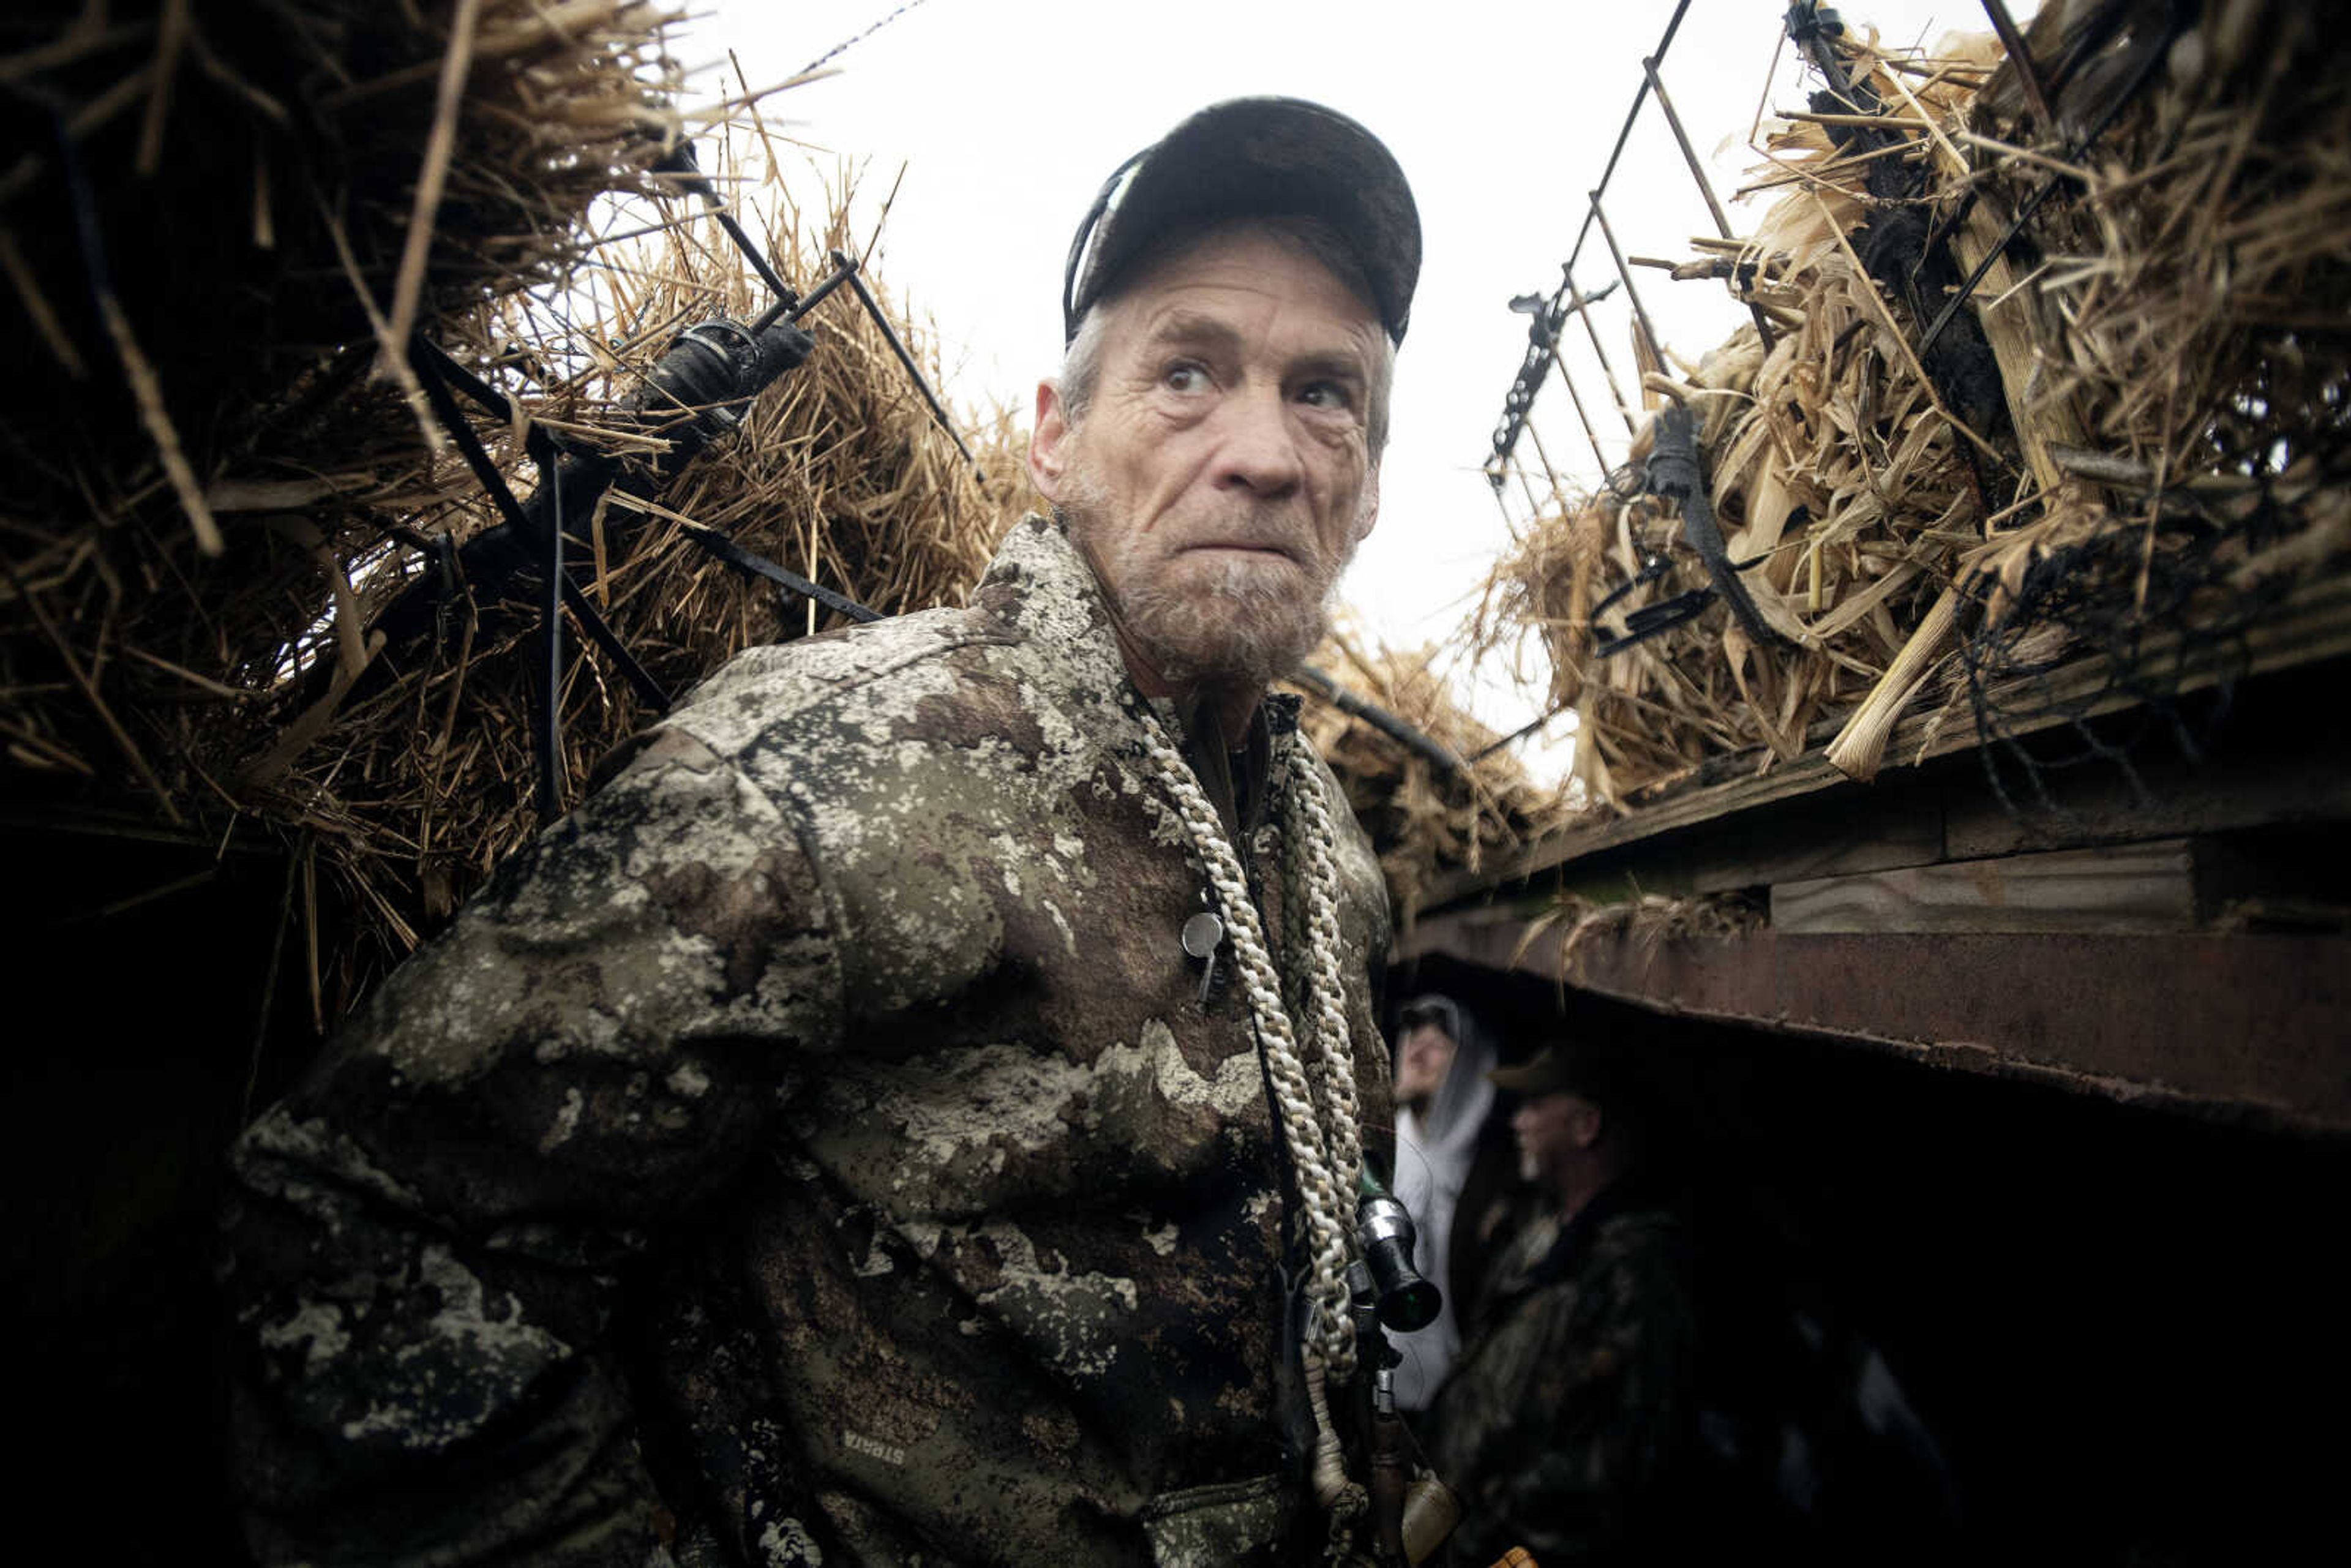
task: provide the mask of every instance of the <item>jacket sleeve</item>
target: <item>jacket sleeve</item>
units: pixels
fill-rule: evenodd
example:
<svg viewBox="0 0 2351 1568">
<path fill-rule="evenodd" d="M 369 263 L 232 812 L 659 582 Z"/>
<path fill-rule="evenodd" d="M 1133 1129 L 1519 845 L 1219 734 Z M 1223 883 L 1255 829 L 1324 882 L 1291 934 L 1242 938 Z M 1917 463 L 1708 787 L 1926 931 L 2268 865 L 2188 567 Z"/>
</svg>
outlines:
<svg viewBox="0 0 2351 1568">
<path fill-rule="evenodd" d="M 797 1061 L 839 1041 L 841 986 L 827 906 L 789 821 L 733 767 L 684 732 L 664 730 L 617 779 L 505 867 L 444 936 L 402 967 L 336 1038 L 296 1090 L 248 1128 L 233 1151 L 223 1278 L 233 1324 L 232 1446 L 252 1544 L 264 1562 L 601 1564 L 662 1561 L 663 1516 L 638 1457 L 630 1391 L 609 1333 L 621 1274 L 670 1223 L 719 1196 L 760 1146 Z"/>
</svg>

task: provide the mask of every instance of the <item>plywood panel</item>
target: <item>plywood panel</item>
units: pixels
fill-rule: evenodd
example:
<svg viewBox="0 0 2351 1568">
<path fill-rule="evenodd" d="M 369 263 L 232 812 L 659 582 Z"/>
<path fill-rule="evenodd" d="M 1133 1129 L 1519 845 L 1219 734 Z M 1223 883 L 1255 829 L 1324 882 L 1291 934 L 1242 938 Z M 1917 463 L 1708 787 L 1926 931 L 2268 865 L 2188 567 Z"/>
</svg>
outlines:
<svg viewBox="0 0 2351 1568">
<path fill-rule="evenodd" d="M 2024 933 L 2179 931 L 2197 924 L 2193 856 L 2189 840 L 2174 839 L 2138 844 L 2009 856 L 1782 883 L 1771 890 L 1771 927 L 1782 935 L 1999 932 Z"/>
</svg>

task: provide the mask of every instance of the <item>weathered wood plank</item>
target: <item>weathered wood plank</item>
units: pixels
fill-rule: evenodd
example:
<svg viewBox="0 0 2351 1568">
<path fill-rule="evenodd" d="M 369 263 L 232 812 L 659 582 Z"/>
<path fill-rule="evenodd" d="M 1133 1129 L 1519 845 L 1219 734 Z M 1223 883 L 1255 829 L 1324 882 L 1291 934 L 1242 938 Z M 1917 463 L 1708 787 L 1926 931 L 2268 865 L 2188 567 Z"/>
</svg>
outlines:
<svg viewBox="0 0 2351 1568">
<path fill-rule="evenodd" d="M 1944 814 L 1948 856 L 1954 859 L 1985 858 L 2043 849 L 2222 832 L 2248 828 L 2303 825 L 2351 821 L 2351 741 L 2337 725 L 2320 724 L 2278 735 L 2231 734 L 2216 754 L 2193 759 L 2175 756 L 2143 758 L 2129 776 L 2116 768 L 2077 769 L 2045 779 L 2051 802 L 2003 802 L 1982 786 L 1949 790 Z"/>
<path fill-rule="evenodd" d="M 2194 858 L 2189 840 L 2175 839 L 2145 843 L 1954 862 L 1774 884 L 1771 895 L 1771 927 L 1781 936 L 1882 933 L 1989 932 L 2031 933 L 2185 931 L 2198 924 Z"/>
<path fill-rule="evenodd" d="M 1678 897 L 1932 862 L 1945 857 L 1941 800 L 1932 791 L 1883 790 L 1851 799 L 1796 800 L 1724 825 L 1701 825 L 1670 840 L 1596 854 L 1562 868 L 1559 889 L 1604 904 L 1650 894 Z"/>
</svg>

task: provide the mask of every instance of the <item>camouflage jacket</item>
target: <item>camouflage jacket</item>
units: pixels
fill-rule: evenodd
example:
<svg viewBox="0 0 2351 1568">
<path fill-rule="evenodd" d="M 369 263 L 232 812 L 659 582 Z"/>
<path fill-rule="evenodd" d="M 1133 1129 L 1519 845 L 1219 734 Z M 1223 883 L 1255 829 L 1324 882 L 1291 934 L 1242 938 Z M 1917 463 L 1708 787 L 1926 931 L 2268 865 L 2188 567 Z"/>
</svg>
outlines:
<svg viewBox="0 0 2351 1568">
<path fill-rule="evenodd" d="M 1033 517 L 1015 530 L 970 604 L 741 654 L 647 736 L 622 772 L 503 870 L 444 935 L 397 971 L 235 1151 L 225 1280 L 239 1344 L 232 1436 L 255 1548 L 268 1561 L 622 1563 L 1233 1563 L 1280 1531 L 1294 1500 L 1275 1431 L 1283 1176 L 1247 1009 L 1232 986 L 1208 998 L 1178 931 L 1204 905 L 1206 873 L 1141 752 L 1135 706 L 1092 576 L 1056 525 Z M 1278 964 L 1288 976 L 1303 915 L 1285 871 L 1280 789 L 1263 788 L 1242 836 Z M 1340 892 L 1345 972 L 1367 978 L 1386 941 L 1386 901 L 1368 844 L 1343 827 Z M 1295 732 L 1295 707 L 1269 697 L 1257 750 L 1270 768 L 1304 768 L 1350 828 L 1339 786 Z M 1366 983 L 1349 1000 L 1366 1127 L 1389 1121 L 1385 1071 Z"/>
<path fill-rule="evenodd" d="M 1433 1438 L 1437 1470 L 1461 1498 L 1463 1521 L 1452 1540 L 1453 1562 L 1482 1568 L 1520 1545 L 1544 1564 L 1675 1560 L 1661 1546 L 1664 1508 L 1686 1472 L 1694 1418 L 1695 1328 L 1681 1225 L 1670 1212 L 1643 1206 L 1635 1190 L 1621 1186 L 1604 1190 L 1566 1224 L 1548 1216 L 1524 1229 L 1497 1258 L 1480 1321 L 1435 1406 Z"/>
</svg>

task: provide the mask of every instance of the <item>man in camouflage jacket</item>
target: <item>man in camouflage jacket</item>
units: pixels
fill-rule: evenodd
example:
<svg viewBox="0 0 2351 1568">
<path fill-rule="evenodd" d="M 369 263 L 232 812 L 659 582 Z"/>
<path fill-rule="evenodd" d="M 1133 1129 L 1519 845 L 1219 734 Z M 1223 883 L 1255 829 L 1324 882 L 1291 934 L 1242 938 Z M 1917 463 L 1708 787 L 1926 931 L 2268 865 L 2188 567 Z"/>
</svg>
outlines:
<svg viewBox="0 0 2351 1568">
<path fill-rule="evenodd" d="M 1687 1247 L 1679 1218 L 1654 1197 L 1636 1165 L 1625 1089 L 1593 1057 L 1552 1046 L 1524 1066 L 1490 1073 L 1499 1085 L 1529 1097 L 1512 1118 L 1524 1175 L 1550 1201 L 1497 1257 L 1469 1341 L 1436 1405 L 1433 1437 L 1438 1471 L 1461 1496 L 1464 1521 L 1451 1542 L 1452 1563 L 1483 1568 L 1517 1545 L 1546 1565 L 1680 1561 L 1691 1521 L 1672 1518 L 1677 1501 L 1687 1501 L 1694 1438 L 1697 1339 Z"/>
<path fill-rule="evenodd" d="M 1395 232 L 1330 215 L 1305 243 L 1259 221 L 1295 209 L 1280 189 L 1235 214 L 1232 138 L 1338 137 L 1360 159 L 1369 133 L 1313 106 L 1260 99 L 1205 111 L 1152 151 L 1071 297 L 1072 331 L 1100 319 L 1083 407 L 1046 384 L 1032 470 L 1058 512 L 1016 528 L 969 605 L 742 654 L 665 717 L 612 781 L 506 867 L 446 934 L 394 974 L 236 1149 L 225 1286 L 241 1340 L 233 1437 L 255 1548 L 269 1562 L 1128 1564 L 1270 1561 L 1301 1529 L 1288 1294 L 1298 1199 L 1260 1059 L 1264 1005 L 1178 936 L 1216 897 L 1176 797 L 1207 800 L 1241 860 L 1290 1018 L 1304 1018 L 1309 948 L 1338 964 L 1364 1124 L 1389 1117 L 1367 977 L 1382 961 L 1388 915 L 1376 864 L 1286 701 L 1196 653 L 1234 637 L 1224 600 L 1277 613 L 1302 594 L 1311 613 L 1364 529 L 1385 383 L 1366 336 L 1400 336 L 1418 237 L 1396 293 Z M 1315 901 L 1301 885 L 1299 813 L 1318 800 L 1341 827 Z M 1164 193 L 1207 148 L 1228 210 L 1186 210 Z M 1194 343 L 1175 369 L 1150 314 L 1172 298 Z M 1153 732 L 1178 736 L 1196 782 L 1171 781 Z M 1179 459 L 1191 479 L 1145 495 L 1134 484 Z M 1329 235 L 1366 257 L 1333 271 Z"/>
</svg>

